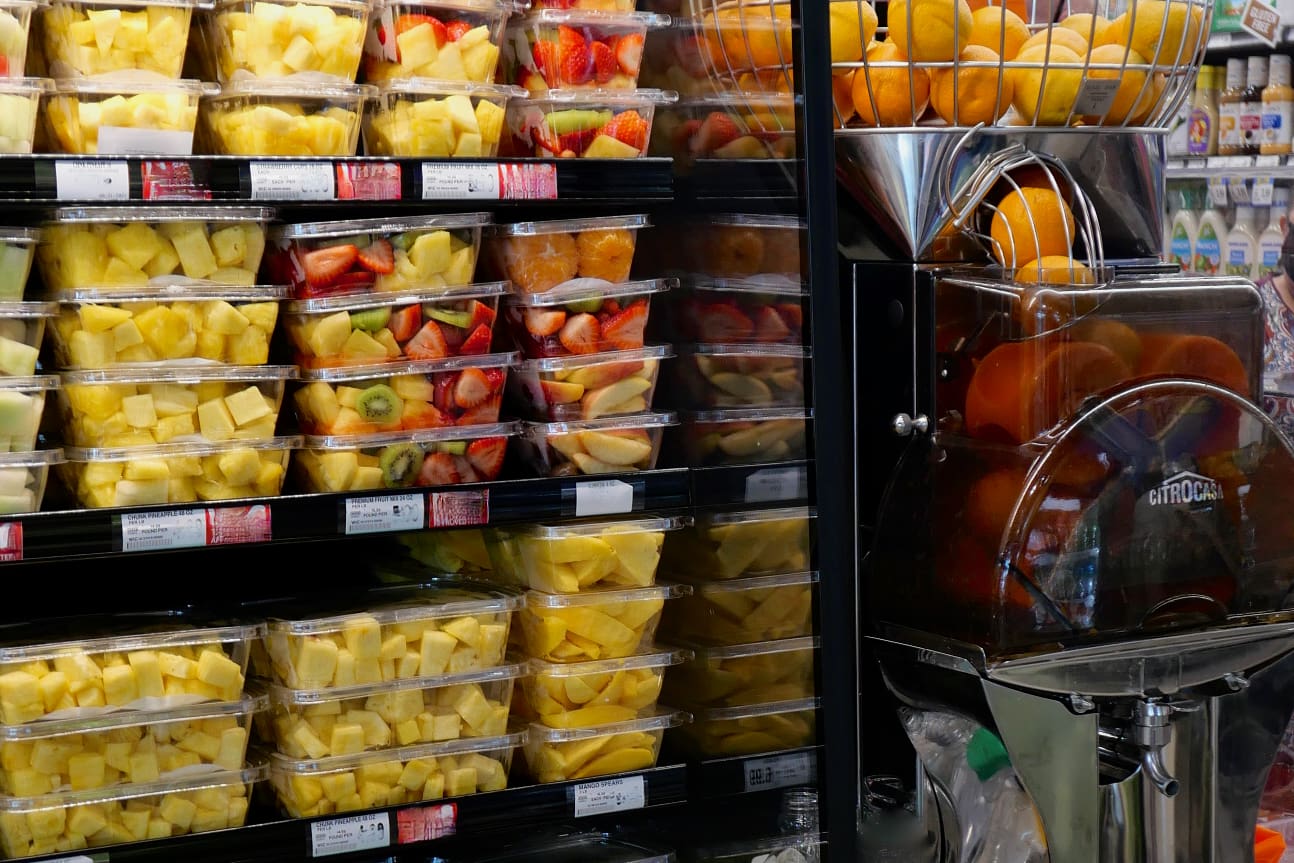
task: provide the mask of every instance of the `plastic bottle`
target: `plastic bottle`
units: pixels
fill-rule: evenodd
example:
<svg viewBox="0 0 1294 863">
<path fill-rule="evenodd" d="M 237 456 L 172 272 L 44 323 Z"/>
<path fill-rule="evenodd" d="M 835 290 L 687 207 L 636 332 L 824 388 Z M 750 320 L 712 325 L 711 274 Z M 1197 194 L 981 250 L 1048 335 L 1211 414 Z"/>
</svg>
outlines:
<svg viewBox="0 0 1294 863">
<path fill-rule="evenodd" d="M 1202 66 L 1199 70 L 1189 123 L 1188 136 L 1188 154 L 1192 156 L 1210 156 L 1217 154 L 1219 121 L 1215 80 L 1216 68 L 1211 66 Z"/>
<path fill-rule="evenodd" d="M 1240 122 L 1241 104 L 1245 87 L 1245 62 L 1237 57 L 1227 61 L 1224 85 L 1218 96 L 1219 112 L 1219 139 L 1217 151 L 1219 155 L 1238 155 L 1243 152 Z"/>
<path fill-rule="evenodd" d="M 1194 271 L 1204 275 L 1216 275 L 1223 271 L 1223 248 L 1228 232 L 1227 221 L 1219 208 L 1211 206 L 1200 214 L 1194 247 Z"/>
<path fill-rule="evenodd" d="M 1283 224 L 1287 221 L 1286 217 L 1290 199 L 1290 188 L 1285 186 L 1277 186 L 1274 190 L 1268 225 L 1258 237 L 1258 253 L 1253 277 L 1254 282 L 1269 275 L 1279 268 L 1281 251 L 1284 241 L 1284 233 Z"/>
<path fill-rule="evenodd" d="M 1194 199 L 1188 191 L 1181 191 L 1179 200 L 1180 205 L 1173 215 L 1169 241 L 1166 246 L 1167 262 L 1178 264 L 1185 272 L 1194 269 L 1195 245 L 1199 227 L 1196 215 L 1193 209 Z"/>
<path fill-rule="evenodd" d="M 1263 111 L 1263 92 L 1268 82 L 1268 64 L 1266 56 L 1250 56 L 1247 62 L 1246 88 L 1241 100 L 1240 122 L 1242 138 L 1241 155 L 1257 155 L 1260 151 Z"/>
<path fill-rule="evenodd" d="M 1291 57 L 1284 55 L 1271 55 L 1269 62 L 1269 82 L 1262 94 L 1263 109 L 1260 151 L 1265 155 L 1283 155 L 1291 152 L 1294 128 L 1294 88 L 1291 84 Z"/>
<path fill-rule="evenodd" d="M 1249 279 L 1254 278 L 1255 267 L 1258 259 L 1258 242 L 1256 234 L 1256 215 L 1254 207 L 1247 205 L 1236 205 L 1234 223 L 1226 238 L 1224 249 L 1224 273 Z"/>
<path fill-rule="evenodd" d="M 791 788 L 783 793 L 778 823 L 779 833 L 788 836 L 804 836 L 804 842 L 797 844 L 796 849 L 807 863 L 816 863 L 820 860 L 819 837 L 818 793 L 814 788 Z"/>
</svg>

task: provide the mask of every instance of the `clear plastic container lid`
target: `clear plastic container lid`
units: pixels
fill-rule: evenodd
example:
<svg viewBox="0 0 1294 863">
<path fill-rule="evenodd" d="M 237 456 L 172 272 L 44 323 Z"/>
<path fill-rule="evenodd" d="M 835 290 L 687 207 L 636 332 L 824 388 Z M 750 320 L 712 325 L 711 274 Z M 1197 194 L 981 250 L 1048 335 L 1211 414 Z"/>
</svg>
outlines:
<svg viewBox="0 0 1294 863">
<path fill-rule="evenodd" d="M 157 93 L 180 93 L 196 97 L 213 95 L 219 91 L 216 85 L 193 79 L 171 79 L 157 73 L 138 70 L 127 70 L 77 78 L 61 78 L 54 81 L 54 91 L 59 94 L 90 95 L 103 94 L 107 95 Z"/>
<path fill-rule="evenodd" d="M 429 302 L 470 299 L 503 295 L 508 292 L 509 281 L 501 281 L 449 287 L 421 289 L 353 295 L 343 295 L 291 301 L 284 304 L 283 311 L 295 314 L 302 314 L 357 310 Z"/>
<path fill-rule="evenodd" d="M 301 448 L 302 440 L 301 436 L 283 436 L 274 438 L 213 442 L 171 443 L 148 446 L 101 448 L 64 447 L 64 453 L 67 461 L 73 463 L 90 463 L 128 461 L 143 459 L 214 455 L 240 449 L 250 449 L 258 451 L 287 450 Z"/>
<path fill-rule="evenodd" d="M 274 228 L 270 233 L 272 239 L 321 239 L 371 233 L 399 233 L 418 230 L 447 230 L 478 227 L 490 224 L 492 220 L 491 213 L 477 213 L 380 218 L 291 224 Z"/>
<path fill-rule="evenodd" d="M 661 583 L 653 586 L 640 588 L 602 587 L 583 588 L 579 594 L 549 594 L 538 591 L 526 591 L 525 602 L 529 608 L 567 608 L 597 605 L 671 599 L 690 594 L 692 590 L 689 585 Z"/>
<path fill-rule="evenodd" d="M 0 93 L 11 95 L 31 96 L 53 91 L 54 82 L 49 79 L 33 77 L 16 78 L 0 79 Z M 0 9 L 6 8 L 6 4 L 0 4 Z M 2 229 L 5 231 L 22 229 Z M 0 236 L 0 240 L 9 238 Z"/>
<path fill-rule="evenodd" d="M 0 627 L 0 637 L 6 644 L 0 647 L 0 664 L 23 663 L 52 659 L 78 651 L 90 654 L 161 649 L 171 647 L 246 641 L 263 636 L 265 629 L 263 624 L 200 625 L 196 623 L 187 626 L 181 613 L 151 615 L 115 615 L 105 618 L 64 618 L 33 623 L 22 623 Z M 63 640 L 51 640 L 51 632 L 61 630 L 95 634 Z"/>
<path fill-rule="evenodd" d="M 491 236 L 529 236 L 556 233 L 576 233 L 591 230 L 623 229 L 634 230 L 647 227 L 651 224 L 647 215 L 628 215 L 524 222 L 494 225 L 490 229 Z"/>
<path fill-rule="evenodd" d="M 269 686 L 269 698 L 273 703 L 294 706 L 305 706 L 379 695 L 398 691 L 446 688 L 452 686 L 512 681 L 527 674 L 528 668 L 527 663 L 514 663 L 493 668 L 439 676 L 398 679 L 389 681 L 351 686 L 309 690 L 298 690 L 276 685 Z"/>
<path fill-rule="evenodd" d="M 20 725 L 0 725 L 0 742 L 15 742 L 40 739 L 71 734 L 108 731 L 114 729 L 194 721 L 250 714 L 264 710 L 270 702 L 265 694 L 250 694 L 235 702 L 207 702 L 158 710 L 136 709 L 131 710 L 106 708 L 101 712 L 62 719 L 44 719 Z M 78 708 L 81 715 L 88 708 Z"/>
<path fill-rule="evenodd" d="M 733 721 L 779 714 L 815 710 L 819 707 L 819 699 L 815 697 L 805 698 L 741 706 L 699 709 L 693 712 L 694 721 L 698 723 L 709 721 Z"/>
<path fill-rule="evenodd" d="M 216 300 L 243 302 L 273 301 L 286 297 L 291 289 L 285 286 L 227 286 L 177 283 L 170 285 L 153 285 L 123 289 L 77 288 L 60 290 L 51 295 L 55 302 L 66 305 L 75 305 L 85 303 L 100 303 L 113 304 L 139 302 L 199 301 Z"/>
<path fill-rule="evenodd" d="M 743 356 L 790 357 L 808 360 L 813 356 L 810 347 L 799 345 L 747 343 L 748 344 L 697 344 L 679 347 L 679 352 L 693 355 L 710 356 Z"/>
<path fill-rule="evenodd" d="M 540 96 L 516 101 L 520 105 L 579 105 L 583 104 L 621 108 L 633 108 L 675 103 L 679 97 L 676 91 L 664 91 L 655 89 L 613 90 L 600 89 L 588 90 L 553 89 Z"/>
<path fill-rule="evenodd" d="M 530 524 L 505 528 L 509 533 L 533 538 L 548 539 L 558 539 L 576 536 L 599 536 L 610 533 L 632 533 L 670 531 L 679 529 L 690 523 L 690 518 L 684 516 L 660 517 L 650 517 L 589 521 L 558 524 Z"/>
<path fill-rule="evenodd" d="M 6 226 L 0 228 L 0 243 L 30 245 L 40 241 L 42 234 L 39 228 Z"/>
<path fill-rule="evenodd" d="M 593 833 L 554 837 L 550 839 L 530 837 L 524 844 L 486 857 L 473 856 L 473 863 L 575 863 L 673 863 L 676 859 L 673 852 L 650 848 L 615 838 L 607 834 Z M 459 862 L 451 857 L 452 863 Z"/>
<path fill-rule="evenodd" d="M 347 624 L 359 619 L 372 619 L 383 625 L 445 617 L 514 611 L 524 605 L 524 598 L 519 592 L 496 585 L 454 578 L 441 585 L 418 586 L 391 590 L 377 590 L 369 592 L 374 599 L 371 608 L 340 614 L 292 620 L 269 616 L 268 632 L 299 636 L 326 634 L 343 630 Z M 396 601 L 384 601 L 384 595 L 396 597 Z"/>
<path fill-rule="evenodd" d="M 212 206 L 168 206 L 162 207 L 148 206 L 144 207 L 64 207 L 55 209 L 49 215 L 52 221 L 58 223 L 173 222 L 266 222 L 272 219 L 276 213 L 273 209 L 258 207 Z"/>
<path fill-rule="evenodd" d="M 752 103 L 764 106 L 768 105 L 792 108 L 802 101 L 801 96 L 778 92 L 758 92 L 746 90 L 739 92 L 719 93 L 682 97 L 678 104 L 680 108 L 733 108 L 740 109 Z M 689 22 L 686 27 L 690 33 L 695 25 Z"/>
<path fill-rule="evenodd" d="M 525 88 L 509 85 L 450 81 L 430 78 L 414 77 L 406 79 L 394 79 L 382 82 L 377 85 L 377 93 L 379 97 L 388 95 L 433 96 L 463 95 L 494 100 L 503 100 L 526 97 L 529 93 Z M 232 2 L 245 2 L 245 0 L 232 0 Z"/>
<path fill-rule="evenodd" d="M 682 286 L 686 289 L 699 291 L 743 293 L 767 295 L 805 297 L 809 295 L 809 286 L 798 279 L 791 279 L 782 274 L 770 273 L 737 279 L 710 278 L 701 276 L 689 277 Z"/>
<path fill-rule="evenodd" d="M 280 365 L 251 366 L 213 365 L 205 361 L 190 364 L 171 362 L 142 369 L 129 367 L 94 370 L 60 372 L 64 385 L 101 384 L 154 384 L 159 383 L 192 384 L 211 381 L 255 382 L 270 381 L 283 381 L 296 378 L 298 374 L 296 366 Z"/>
<path fill-rule="evenodd" d="M 439 743 L 422 744 L 392 749 L 372 751 L 351 755 L 326 757 L 319 759 L 293 759 L 276 752 L 270 755 L 270 768 L 273 772 L 297 775 L 323 774 L 355 769 L 369 764 L 451 756 L 516 748 L 525 741 L 526 733 L 516 732 L 504 736 L 489 738 L 465 738 Z"/>
<path fill-rule="evenodd" d="M 797 853 L 790 860 L 805 860 L 804 854 L 798 852 L 807 845 L 822 846 L 826 840 L 823 834 L 814 832 L 782 836 L 775 836 L 730 842 L 694 848 L 688 859 L 694 863 L 755 863 L 756 859 L 762 863 L 774 863 L 781 859 L 780 853 L 794 848 Z"/>
<path fill-rule="evenodd" d="M 66 791 L 31 797 L 11 797 L 0 794 L 0 813 L 22 814 L 51 809 L 65 809 L 72 806 L 118 802 L 146 797 L 196 791 L 209 788 L 245 785 L 263 780 L 268 776 L 268 765 L 260 764 L 237 771 L 228 771 L 213 767 L 205 771 L 195 765 L 178 778 L 161 779 L 156 782 L 120 785 L 83 791 Z"/>
<path fill-rule="evenodd" d="M 729 524 L 816 518 L 816 507 L 787 507 L 781 508 L 748 510 L 703 514 L 696 517 L 697 527 L 713 527 Z"/>
<path fill-rule="evenodd" d="M 613 363 L 622 363 L 649 360 L 659 360 L 674 356 L 672 347 L 668 345 L 653 345 L 633 350 L 605 352 L 593 354 L 574 355 L 526 360 L 515 366 L 517 372 L 555 372 Z"/>
<path fill-rule="evenodd" d="M 209 10 L 213 8 L 211 0 L 70 0 L 78 5 L 95 7 L 99 6 L 120 7 L 141 7 L 153 5 L 167 7 L 189 8 L 197 10 Z"/>
<path fill-rule="evenodd" d="M 513 2 L 506 0 L 387 0 L 384 6 L 399 10 L 426 8 L 457 10 L 475 12 L 482 14 L 512 14 L 524 11 L 529 8 L 529 0 L 517 0 Z"/>
<path fill-rule="evenodd" d="M 707 662 L 791 652 L 796 652 L 818 649 L 819 639 L 815 636 L 804 636 L 795 638 L 771 640 L 734 645 L 720 646 L 708 646 L 698 645 L 693 647 L 695 662 Z"/>
<path fill-rule="evenodd" d="M 255 97 L 286 98 L 308 100 L 330 99 L 337 100 L 356 99 L 363 100 L 371 98 L 377 93 L 373 85 L 343 82 L 332 76 L 311 72 L 293 74 L 280 78 L 235 77 L 219 88 L 211 101 L 219 101 L 238 98 Z"/>
<path fill-rule="evenodd" d="M 59 448 L 50 449 L 16 452 L 0 453 L 0 469 L 13 468 L 20 468 L 33 469 L 66 462 L 63 449 Z"/>
<path fill-rule="evenodd" d="M 333 436 L 304 436 L 303 449 L 365 449 L 405 443 L 426 444 L 448 441 L 459 441 L 495 437 L 511 437 L 519 434 L 519 424 L 514 421 L 468 426 L 453 426 L 378 434 Z"/>
<path fill-rule="evenodd" d="M 0 302 L 0 319 L 33 319 L 53 317 L 58 309 L 53 302 L 29 301 L 27 302 Z"/>
<path fill-rule="evenodd" d="M 689 649 L 676 649 L 613 659 L 603 659 L 571 663 L 554 663 L 539 659 L 529 659 L 529 674 L 556 678 L 579 677 L 587 675 L 608 674 L 624 671 L 655 668 L 663 668 L 680 664 L 691 658 L 693 654 Z"/>
<path fill-rule="evenodd" d="M 642 28 L 654 29 L 670 26 L 671 20 L 669 15 L 646 12 L 620 12 L 601 10 L 591 10 L 546 8 L 529 12 L 518 22 L 520 26 L 582 26 L 631 29 Z"/>
<path fill-rule="evenodd" d="M 723 226 L 734 226 L 758 228 L 782 228 L 803 229 L 807 227 L 807 222 L 802 218 L 795 216 L 760 214 L 717 214 L 698 220 L 699 224 Z"/>
<path fill-rule="evenodd" d="M 60 381 L 58 377 L 53 375 L 43 375 L 39 376 L 17 377 L 0 377 L 0 390 L 43 391 L 56 390 L 60 388 Z"/>
<path fill-rule="evenodd" d="M 781 408 L 736 408 L 687 412 L 680 412 L 680 419 L 683 424 L 713 424 L 763 422 L 783 420 L 810 420 L 813 416 L 813 410 L 800 407 L 783 407 Z"/>
<path fill-rule="evenodd" d="M 381 4 L 375 0 L 305 0 L 310 6 L 325 6 L 357 12 L 369 12 Z M 232 6 L 243 6 L 250 5 L 250 0 L 215 0 L 214 6 L 217 10 Z M 295 6 L 301 4 L 304 0 L 267 0 L 272 5 L 286 5 Z M 258 0 L 258 2 L 266 2 L 266 0 Z"/>
<path fill-rule="evenodd" d="M 644 413 L 613 417 L 600 418 L 593 420 L 545 423 L 529 422 L 523 423 L 523 429 L 528 432 L 538 431 L 548 435 L 566 434 L 584 431 L 610 431 L 626 429 L 640 429 L 663 428 L 677 425 L 677 416 L 672 412 Z"/>
<path fill-rule="evenodd" d="M 689 713 L 659 706 L 653 714 L 636 719 L 578 728 L 559 729 L 549 727 L 537 722 L 528 726 L 528 743 L 555 744 L 621 734 L 661 731 L 688 723 L 693 719 Z"/>
<path fill-rule="evenodd" d="M 765 575 L 713 580 L 680 574 L 676 576 L 692 585 L 695 594 L 703 596 L 753 590 L 761 590 L 781 587 L 813 584 L 819 582 L 819 572 L 802 572 Z"/>
<path fill-rule="evenodd" d="M 584 299 L 601 298 L 611 298 L 649 294 L 664 292 L 678 285 L 677 280 L 668 278 L 616 283 L 594 278 L 575 278 L 547 291 L 536 293 L 513 292 L 509 299 L 521 305 L 538 306 L 562 305 Z"/>
<path fill-rule="evenodd" d="M 319 381 L 338 383 L 403 375 L 428 374 L 457 371 L 467 368 L 487 368 L 510 367 L 520 358 L 517 352 L 500 353 L 454 357 L 431 360 L 423 360 L 404 363 L 387 363 L 302 370 L 302 379 L 306 381 Z"/>
</svg>

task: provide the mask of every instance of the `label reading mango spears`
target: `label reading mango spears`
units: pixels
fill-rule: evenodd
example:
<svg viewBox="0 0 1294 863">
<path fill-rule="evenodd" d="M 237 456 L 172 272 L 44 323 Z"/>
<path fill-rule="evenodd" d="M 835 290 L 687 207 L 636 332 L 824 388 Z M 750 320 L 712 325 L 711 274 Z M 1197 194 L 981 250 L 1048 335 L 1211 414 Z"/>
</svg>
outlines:
<svg viewBox="0 0 1294 863">
<path fill-rule="evenodd" d="M 646 804 L 646 788 L 644 776 L 628 776 L 614 779 L 577 785 L 572 789 L 573 807 L 573 816 L 578 818 L 626 810 L 643 809 Z"/>
</svg>

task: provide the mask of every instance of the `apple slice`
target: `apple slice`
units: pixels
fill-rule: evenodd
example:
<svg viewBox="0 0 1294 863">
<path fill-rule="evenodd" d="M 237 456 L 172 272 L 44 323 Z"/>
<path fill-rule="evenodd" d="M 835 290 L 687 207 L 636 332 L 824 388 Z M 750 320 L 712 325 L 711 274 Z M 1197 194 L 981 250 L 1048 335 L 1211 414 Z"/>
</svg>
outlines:
<svg viewBox="0 0 1294 863">
<path fill-rule="evenodd" d="M 775 372 L 769 376 L 769 379 L 774 386 L 785 391 L 795 391 L 803 388 L 798 368 L 787 368 Z"/>
<path fill-rule="evenodd" d="M 589 389 L 605 386 L 634 375 L 641 373 L 646 367 L 646 363 L 642 361 L 629 361 L 627 362 L 618 362 L 600 363 L 575 369 L 570 372 L 566 380 L 570 382 L 580 384 Z"/>
<path fill-rule="evenodd" d="M 781 420 L 766 422 L 721 436 L 717 445 L 727 454 L 734 456 L 750 456 L 761 450 L 785 441 L 796 434 L 804 431 L 804 420 Z"/>
<path fill-rule="evenodd" d="M 753 404 L 767 403 L 774 397 L 768 385 L 761 380 L 751 376 L 733 372 L 719 372 L 710 376 L 709 380 L 711 384 L 725 393 L 735 397 L 744 403 Z"/>
<path fill-rule="evenodd" d="M 637 464 L 644 461 L 650 457 L 652 447 L 649 439 L 623 436 L 606 432 L 586 431 L 580 433 L 580 442 L 588 454 L 594 458 L 609 465 L 624 467 Z"/>
<path fill-rule="evenodd" d="M 583 415 L 585 419 L 593 419 L 613 413 L 621 404 L 645 393 L 651 386 L 651 382 L 642 378 L 628 377 L 602 388 L 586 392 L 582 400 Z"/>
<path fill-rule="evenodd" d="M 536 400 L 540 403 L 555 404 L 565 404 L 577 402 L 585 395 L 585 386 L 579 383 L 540 380 L 539 385 L 542 395 L 542 400 Z"/>
<path fill-rule="evenodd" d="M 573 459 L 576 454 L 586 454 L 580 441 L 578 433 L 567 433 L 569 434 L 549 435 L 547 439 L 550 446 L 569 459 Z"/>
<path fill-rule="evenodd" d="M 602 474 L 623 472 L 637 469 L 629 466 L 608 464 L 584 453 L 576 453 L 573 457 L 574 462 L 583 474 Z"/>
</svg>

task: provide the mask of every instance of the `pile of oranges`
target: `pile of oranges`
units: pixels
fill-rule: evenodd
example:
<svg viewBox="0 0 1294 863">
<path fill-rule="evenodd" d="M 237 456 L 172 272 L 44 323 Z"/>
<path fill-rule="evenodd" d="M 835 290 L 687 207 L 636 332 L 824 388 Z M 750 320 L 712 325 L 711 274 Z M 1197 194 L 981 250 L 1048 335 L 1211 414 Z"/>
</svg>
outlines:
<svg viewBox="0 0 1294 863">
<path fill-rule="evenodd" d="M 995 202 L 989 227 L 990 247 L 993 255 L 1002 266 L 1015 272 L 1015 281 L 1028 284 L 1065 285 L 1091 285 L 1094 281 L 1093 275 L 1085 265 L 1075 259 L 1072 253 L 1077 234 L 1077 225 L 1069 202 L 1070 192 L 1066 181 L 1045 168 L 1034 166 L 1014 172 L 1008 191 Z"/>
</svg>

